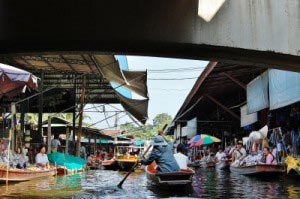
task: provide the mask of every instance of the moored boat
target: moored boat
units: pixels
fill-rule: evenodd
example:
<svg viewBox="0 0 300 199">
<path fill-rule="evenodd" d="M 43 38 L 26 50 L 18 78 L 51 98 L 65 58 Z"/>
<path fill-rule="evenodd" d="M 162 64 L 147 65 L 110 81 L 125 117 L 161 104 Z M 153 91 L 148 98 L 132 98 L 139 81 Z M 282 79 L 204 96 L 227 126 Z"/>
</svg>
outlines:
<svg viewBox="0 0 300 199">
<path fill-rule="evenodd" d="M 229 170 L 230 166 L 229 162 L 227 161 L 218 161 L 217 163 L 216 161 L 215 167 L 216 169 L 221 170 Z"/>
<path fill-rule="evenodd" d="M 127 171 L 129 171 L 134 165 L 137 161 L 137 157 L 133 156 L 117 156 L 115 159 L 120 168 L 120 170 Z"/>
<path fill-rule="evenodd" d="M 0 170 L 0 182 L 6 181 L 6 179 L 10 182 L 19 182 L 33 180 L 31 179 L 43 177 L 52 176 L 56 174 L 56 168 L 44 169 L 42 169 L 35 167 L 30 168 L 26 169 L 11 169 L 13 168 L 8 169 L 8 177 L 7 174 L 7 170 L 5 167 L 1 167 Z"/>
<path fill-rule="evenodd" d="M 216 164 L 215 162 L 211 162 L 201 161 L 200 164 L 202 168 L 213 168 L 217 165 Z"/>
<path fill-rule="evenodd" d="M 194 172 L 193 170 L 189 168 L 185 170 L 183 169 L 179 172 L 158 173 L 157 174 L 156 168 L 155 170 L 156 164 L 154 163 L 152 163 L 145 168 L 147 178 L 153 183 L 158 186 L 167 186 L 186 185 L 190 185 L 192 182 L 192 178 L 194 174 Z"/>
<path fill-rule="evenodd" d="M 285 169 L 284 165 L 278 165 L 260 164 L 256 164 L 258 165 L 244 166 L 230 166 L 230 171 L 233 173 L 244 175 L 266 175 L 270 175 L 278 174 L 276 175 L 284 174 L 285 170 Z"/>
<path fill-rule="evenodd" d="M 110 170 L 114 170 L 118 169 L 118 165 L 116 161 L 113 159 L 109 160 L 106 160 L 102 161 L 101 165 L 105 168 L 103 169 Z"/>
</svg>

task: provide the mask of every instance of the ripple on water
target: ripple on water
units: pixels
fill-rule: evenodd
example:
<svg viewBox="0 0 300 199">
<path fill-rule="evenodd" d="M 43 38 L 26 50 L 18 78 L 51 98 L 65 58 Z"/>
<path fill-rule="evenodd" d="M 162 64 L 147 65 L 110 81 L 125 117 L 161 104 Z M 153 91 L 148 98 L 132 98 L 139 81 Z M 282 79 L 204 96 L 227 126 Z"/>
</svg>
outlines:
<svg viewBox="0 0 300 199">
<path fill-rule="evenodd" d="M 99 170 L 97 171 L 91 171 L 84 173 L 78 173 L 73 175 L 43 178 L 25 182 L 10 184 L 7 189 L 5 185 L 0 185 L 0 197 L 31 198 L 92 198 L 124 198 L 128 199 L 141 198 L 165 198 L 169 197 L 180 198 L 191 197 L 200 198 L 300 198 L 300 185 L 299 178 L 295 179 L 289 179 L 282 177 L 274 179 L 265 178 L 261 179 L 253 178 L 237 175 L 224 171 L 216 171 L 213 169 L 197 169 L 194 177 L 192 186 L 184 188 L 180 186 L 167 189 L 159 189 L 148 182 L 144 173 L 132 173 L 128 178 L 123 185 L 123 189 L 119 189 L 117 185 L 123 178 L 126 173 L 124 172 Z"/>
</svg>

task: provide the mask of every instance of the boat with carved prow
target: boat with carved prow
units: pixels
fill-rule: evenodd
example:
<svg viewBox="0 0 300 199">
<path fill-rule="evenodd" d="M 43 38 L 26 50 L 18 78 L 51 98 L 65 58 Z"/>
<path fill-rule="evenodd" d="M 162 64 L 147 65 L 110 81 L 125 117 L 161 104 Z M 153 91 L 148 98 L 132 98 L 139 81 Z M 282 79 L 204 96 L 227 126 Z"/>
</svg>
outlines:
<svg viewBox="0 0 300 199">
<path fill-rule="evenodd" d="M 181 185 L 179 186 L 186 185 L 191 185 L 192 181 L 192 178 L 195 172 L 191 169 L 190 168 L 186 169 L 180 169 L 182 170 L 178 172 L 158 173 L 157 174 L 156 168 L 155 170 L 156 164 L 154 163 L 152 163 L 145 168 L 147 178 L 153 183 L 158 186 L 161 187 L 172 186 Z"/>
<path fill-rule="evenodd" d="M 230 171 L 233 173 L 244 175 L 253 176 L 269 175 L 271 176 L 276 175 L 280 175 L 285 173 L 285 169 L 284 165 L 278 165 L 260 164 L 256 164 L 258 165 L 244 166 L 230 166 Z"/>
<path fill-rule="evenodd" d="M 7 174 L 7 169 L 3 167 L 1 167 L 0 170 L 0 182 L 5 182 L 7 179 L 9 183 L 10 182 L 17 182 L 28 181 L 37 178 L 52 176 L 56 174 L 56 168 L 44 169 L 35 168 L 29 169 L 8 169 L 8 177 Z"/>
</svg>

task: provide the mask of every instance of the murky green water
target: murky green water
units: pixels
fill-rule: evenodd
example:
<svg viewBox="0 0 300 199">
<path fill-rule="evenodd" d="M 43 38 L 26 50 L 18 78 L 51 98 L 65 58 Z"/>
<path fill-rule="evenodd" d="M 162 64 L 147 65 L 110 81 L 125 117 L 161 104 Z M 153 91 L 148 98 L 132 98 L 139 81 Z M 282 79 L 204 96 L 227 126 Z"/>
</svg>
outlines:
<svg viewBox="0 0 300 199">
<path fill-rule="evenodd" d="M 216 171 L 213 169 L 198 169 L 194 177 L 193 186 L 186 188 L 180 187 L 172 188 L 168 190 L 162 190 L 152 185 L 148 182 L 144 173 L 132 173 L 125 182 L 122 189 L 118 189 L 116 186 L 125 174 L 117 171 L 109 171 L 101 170 L 65 176 L 51 177 L 33 180 L 28 182 L 10 184 L 7 188 L 5 184 L 0 184 L 0 197 L 5 198 L 76 198 L 124 198 L 128 199 L 135 198 L 153 198 L 176 197 L 215 198 L 300 198 L 300 178 L 293 178 L 281 177 L 265 179 L 253 178 L 237 175 L 224 171 Z"/>
</svg>

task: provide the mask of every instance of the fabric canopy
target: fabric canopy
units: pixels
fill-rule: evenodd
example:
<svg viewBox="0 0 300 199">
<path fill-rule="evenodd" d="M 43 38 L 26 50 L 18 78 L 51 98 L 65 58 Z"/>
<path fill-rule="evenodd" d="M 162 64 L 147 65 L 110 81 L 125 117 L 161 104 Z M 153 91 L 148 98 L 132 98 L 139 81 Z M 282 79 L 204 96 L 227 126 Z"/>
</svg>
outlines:
<svg viewBox="0 0 300 199">
<path fill-rule="evenodd" d="M 16 68 L 15 67 L 3 64 L 0 64 L 0 99 L 4 96 L 9 97 L 13 97 L 25 91 L 26 88 L 35 89 L 37 88 L 37 77 L 26 71 Z"/>
<path fill-rule="evenodd" d="M 273 70 L 269 70 L 269 83 L 270 105 L 270 110 L 272 110 L 280 108 L 291 104 L 300 101 L 300 73 L 298 72 L 293 72 L 280 70 L 272 69 Z"/>
<path fill-rule="evenodd" d="M 269 107 L 268 90 L 268 71 L 264 72 L 264 73 L 253 80 L 247 85 L 247 104 L 248 110 L 247 114 L 254 113 L 259 111 L 265 108 Z"/>
<path fill-rule="evenodd" d="M 105 78 L 111 82 L 113 82 L 123 86 L 140 95 L 143 97 L 148 98 L 147 81 L 147 72 L 129 71 L 121 70 L 117 62 L 114 64 L 104 65 L 100 65 L 100 68 L 101 72 Z M 99 61 L 99 56 L 95 55 L 96 60 Z"/>
<path fill-rule="evenodd" d="M 145 124 L 145 123 L 148 118 L 148 105 L 149 99 L 144 99 L 140 100 L 134 99 L 130 99 L 123 96 L 117 92 L 115 92 L 117 97 L 124 108 L 126 110 L 142 123 Z"/>
</svg>

